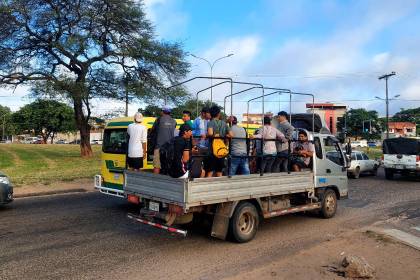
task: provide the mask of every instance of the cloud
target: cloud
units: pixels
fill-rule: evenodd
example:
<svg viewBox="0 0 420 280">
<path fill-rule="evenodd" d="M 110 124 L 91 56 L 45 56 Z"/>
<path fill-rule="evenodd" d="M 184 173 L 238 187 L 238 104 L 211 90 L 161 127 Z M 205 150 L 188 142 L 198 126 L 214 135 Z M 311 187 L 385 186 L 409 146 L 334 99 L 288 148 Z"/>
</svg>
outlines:
<svg viewBox="0 0 420 280">
<path fill-rule="evenodd" d="M 179 4 L 183 1 L 169 0 L 143 0 L 147 17 L 150 19 L 155 27 L 158 37 L 168 40 L 178 40 L 182 37 L 186 36 L 187 29 L 189 20 L 188 14 L 182 11 Z"/>
</svg>

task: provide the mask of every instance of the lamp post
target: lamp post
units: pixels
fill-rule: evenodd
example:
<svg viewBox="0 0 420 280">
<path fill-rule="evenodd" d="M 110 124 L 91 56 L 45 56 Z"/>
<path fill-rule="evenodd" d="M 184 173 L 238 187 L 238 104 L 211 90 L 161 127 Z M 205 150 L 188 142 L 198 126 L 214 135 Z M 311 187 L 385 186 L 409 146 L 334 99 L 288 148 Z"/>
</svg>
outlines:
<svg viewBox="0 0 420 280">
<path fill-rule="evenodd" d="M 233 53 L 229 53 L 229 54 L 216 59 L 212 63 L 208 60 L 204 58 L 197 56 L 193 54 L 191 54 L 191 56 L 197 59 L 203 60 L 204 61 L 209 65 L 211 74 L 210 76 L 211 78 L 211 86 L 213 85 L 212 81 L 213 73 L 213 69 L 216 63 L 221 60 L 225 58 L 226 58 L 230 57 L 234 55 Z M 212 102 L 213 97 L 212 90 L 212 86 L 210 89 L 211 93 L 210 94 L 210 101 Z"/>
<path fill-rule="evenodd" d="M 389 124 L 388 126 L 389 120 L 389 107 L 388 90 L 388 79 L 392 76 L 396 75 L 396 73 L 394 72 L 389 73 L 391 74 L 386 74 L 379 77 L 378 78 L 379 80 L 384 79 L 385 79 L 386 87 L 386 99 L 385 97 L 386 105 L 386 128 L 387 130 L 386 135 L 386 139 L 390 138 L 389 137 Z M 379 99 L 381 99 L 380 97 Z"/>
<path fill-rule="evenodd" d="M 386 139 L 390 138 L 389 137 L 389 111 L 388 106 L 389 108 L 389 102 L 390 100 L 394 100 L 399 97 L 400 97 L 400 94 L 395 95 L 393 98 L 388 98 L 388 94 L 387 94 L 385 99 L 377 96 L 375 96 L 375 98 L 386 102 L 386 135 Z"/>
</svg>

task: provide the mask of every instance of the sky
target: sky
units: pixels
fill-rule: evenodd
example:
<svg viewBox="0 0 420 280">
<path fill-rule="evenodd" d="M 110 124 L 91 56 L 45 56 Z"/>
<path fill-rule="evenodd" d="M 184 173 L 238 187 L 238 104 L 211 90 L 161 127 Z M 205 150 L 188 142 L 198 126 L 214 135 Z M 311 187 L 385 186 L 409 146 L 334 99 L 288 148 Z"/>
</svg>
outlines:
<svg viewBox="0 0 420 280">
<path fill-rule="evenodd" d="M 159 40 L 180 42 L 188 53 L 213 61 L 233 52 L 233 56 L 218 61 L 213 67 L 213 77 L 232 77 L 235 81 L 261 83 L 268 87 L 284 88 L 297 92 L 311 93 L 315 95 L 315 102 L 328 102 L 345 104 L 352 108 L 362 108 L 378 111 L 380 115 L 385 115 L 385 102 L 374 97 L 385 98 L 385 82 L 379 76 L 395 71 L 396 75 L 389 79 L 389 96 L 401 95 L 397 99 L 390 101 L 390 114 L 401 110 L 420 106 L 420 1 L 409 0 L 399 1 L 339 1 L 327 0 L 323 1 L 237 0 L 224 1 L 216 0 L 144 0 L 147 17 L 153 22 Z M 0 97 L 1 103 L 15 110 L 32 100 L 27 96 L 28 88 L 17 88 L 13 97 Z M 265 98 L 264 111 L 289 110 L 288 96 L 275 94 Z M 238 116 L 247 111 L 247 100 L 262 94 L 259 88 L 234 97 L 233 113 Z M 210 76 L 210 68 L 207 63 L 190 55 L 186 58 L 191 64 L 191 71 L 187 77 Z M 123 108 L 123 103 L 94 100 L 94 114 L 101 114 L 105 112 Z M 226 84 L 213 89 L 213 100 L 223 103 L 223 97 L 230 93 L 230 86 Z M 305 110 L 305 104 L 309 99 L 301 97 L 293 97 L 292 111 L 301 112 Z M 200 80 L 186 85 L 192 94 L 210 84 L 209 80 Z M 257 100 L 250 103 L 250 112 L 258 113 L 262 112 L 262 103 Z M 143 104 L 134 102 L 129 106 L 131 115 Z M 245 86 L 235 85 L 234 91 L 243 90 Z M 8 91 L 0 90 L 0 96 L 11 95 Z M 209 92 L 199 95 L 204 99 L 209 98 Z"/>
</svg>

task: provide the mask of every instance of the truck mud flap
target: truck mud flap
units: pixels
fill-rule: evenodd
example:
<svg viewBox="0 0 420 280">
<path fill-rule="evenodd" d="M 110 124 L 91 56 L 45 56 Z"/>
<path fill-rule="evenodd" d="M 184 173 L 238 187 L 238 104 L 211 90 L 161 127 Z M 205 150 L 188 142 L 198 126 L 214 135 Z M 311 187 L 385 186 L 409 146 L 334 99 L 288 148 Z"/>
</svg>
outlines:
<svg viewBox="0 0 420 280">
<path fill-rule="evenodd" d="M 137 215 L 135 215 L 130 213 L 126 215 L 129 219 L 148 225 L 161 229 L 165 230 L 171 233 L 174 233 L 179 234 L 185 237 L 187 236 L 187 231 L 164 225 L 158 223 L 152 222 Z"/>
</svg>

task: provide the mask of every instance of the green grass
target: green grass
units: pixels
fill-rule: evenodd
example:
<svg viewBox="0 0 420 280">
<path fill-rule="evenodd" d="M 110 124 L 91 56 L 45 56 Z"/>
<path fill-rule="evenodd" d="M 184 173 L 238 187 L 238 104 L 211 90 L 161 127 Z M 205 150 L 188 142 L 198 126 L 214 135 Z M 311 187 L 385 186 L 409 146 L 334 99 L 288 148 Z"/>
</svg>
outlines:
<svg viewBox="0 0 420 280">
<path fill-rule="evenodd" d="M 357 148 L 357 150 L 360 150 L 366 153 L 370 159 L 374 159 L 379 158 L 382 156 L 382 147 L 370 147 L 366 148 Z"/>
<path fill-rule="evenodd" d="M 92 146 L 94 154 L 93 158 L 80 158 L 80 147 L 77 145 L 51 145 L 17 144 L 2 144 L 0 147 L 0 170 L 9 176 L 12 182 L 16 186 L 29 185 L 39 183 L 48 185 L 54 182 L 65 181 L 70 181 L 81 178 L 88 178 L 100 172 L 100 162 L 101 146 Z"/>
</svg>

